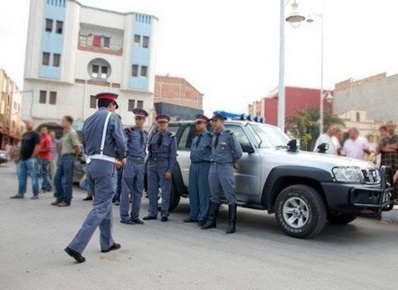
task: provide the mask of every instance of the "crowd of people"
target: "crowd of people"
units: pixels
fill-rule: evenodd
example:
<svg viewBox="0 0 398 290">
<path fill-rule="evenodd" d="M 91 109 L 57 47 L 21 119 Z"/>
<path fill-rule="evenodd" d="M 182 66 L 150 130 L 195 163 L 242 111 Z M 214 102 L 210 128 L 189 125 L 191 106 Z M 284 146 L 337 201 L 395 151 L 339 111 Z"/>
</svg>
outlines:
<svg viewBox="0 0 398 290">
<path fill-rule="evenodd" d="M 379 127 L 380 140 L 376 146 L 372 146 L 365 136 L 360 136 L 358 128 L 353 127 L 348 129 L 347 138 L 344 138 L 344 134 L 341 128 L 334 124 L 329 125 L 325 133 L 320 135 L 316 141 L 314 151 L 319 151 L 322 144 L 327 144 L 324 153 L 329 154 L 343 156 L 356 159 L 370 161 L 375 163 L 379 166 L 385 166 L 390 167 L 393 175 L 394 186 L 398 189 L 398 134 L 396 134 L 396 124 L 392 121 L 388 121 L 386 124 Z"/>
<path fill-rule="evenodd" d="M 85 171 L 88 184 L 88 195 L 84 200 L 93 200 L 93 207 L 77 234 L 65 249 L 66 253 L 72 257 L 79 263 L 83 263 L 85 259 L 82 254 L 97 227 L 100 231 L 100 240 L 101 252 L 105 253 L 120 249 L 121 245 L 114 241 L 112 235 L 112 202 L 120 203 L 120 222 L 125 225 L 142 224 L 146 221 L 158 220 L 158 198 L 161 191 L 161 203 L 160 218 L 161 222 L 167 222 L 169 217 L 172 177 L 172 173 L 177 164 L 177 146 L 175 137 L 168 129 L 169 117 L 163 114 L 156 116 L 157 128 L 149 138 L 143 128 L 149 113 L 139 108 L 134 109 L 135 119 L 135 126 L 123 129 L 120 117 L 115 112 L 118 107 L 116 93 L 101 93 L 96 96 L 97 100 L 98 110 L 85 121 L 82 132 L 84 153 L 86 157 Z M 183 222 L 196 223 L 202 229 L 215 228 L 222 194 L 226 196 L 229 208 L 229 218 L 226 233 L 231 234 L 236 231 L 236 202 L 234 171 L 235 165 L 242 155 L 242 149 L 235 135 L 224 128 L 226 117 L 221 114 L 216 114 L 210 119 L 203 115 L 197 114 L 195 125 L 197 133 L 192 142 L 189 182 L 190 200 L 190 216 Z M 18 193 L 10 198 L 23 199 L 26 193 L 26 182 L 29 175 L 32 179 L 33 199 L 38 199 L 40 189 L 45 192 L 54 190 L 55 201 L 50 204 L 60 207 L 70 206 L 72 199 L 72 182 L 73 164 L 80 151 L 80 146 L 76 131 L 72 128 L 73 120 L 70 116 L 65 116 L 61 122 L 64 134 L 58 145 L 51 137 L 46 126 L 41 127 L 40 134 L 33 130 L 34 125 L 32 121 L 26 122 L 27 132 L 22 136 L 18 169 Z M 140 216 L 141 201 L 144 187 L 144 171 L 147 172 L 149 206 L 148 213 L 141 221 Z M 52 162 L 57 159 L 53 185 L 51 182 Z M 210 121 L 213 128 L 213 134 L 207 131 Z M 39 176 L 43 184 L 39 186 Z"/>
</svg>

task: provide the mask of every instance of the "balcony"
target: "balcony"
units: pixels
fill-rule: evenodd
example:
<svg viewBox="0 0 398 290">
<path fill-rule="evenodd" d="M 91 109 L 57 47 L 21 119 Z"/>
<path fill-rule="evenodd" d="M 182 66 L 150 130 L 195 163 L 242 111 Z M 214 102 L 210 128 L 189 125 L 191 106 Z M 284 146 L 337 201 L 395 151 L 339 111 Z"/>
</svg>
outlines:
<svg viewBox="0 0 398 290">
<path fill-rule="evenodd" d="M 124 31 L 107 27 L 96 26 L 94 25 L 81 23 L 80 27 L 80 31 L 78 45 L 79 50 L 103 54 L 121 56 L 123 55 L 123 45 Z"/>
</svg>

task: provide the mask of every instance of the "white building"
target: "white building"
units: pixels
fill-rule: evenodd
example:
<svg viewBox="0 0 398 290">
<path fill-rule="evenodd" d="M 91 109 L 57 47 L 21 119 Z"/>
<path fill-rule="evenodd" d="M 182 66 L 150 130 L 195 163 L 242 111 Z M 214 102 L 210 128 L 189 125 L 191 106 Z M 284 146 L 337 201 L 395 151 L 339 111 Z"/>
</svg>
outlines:
<svg viewBox="0 0 398 290">
<path fill-rule="evenodd" d="M 153 99 L 155 74 L 154 65 L 154 57 L 156 45 L 156 34 L 158 19 L 153 16 L 134 12 L 122 13 L 85 6 L 74 0 L 31 0 L 26 55 L 24 83 L 24 90 L 33 90 L 33 94 L 24 94 L 23 99 L 23 117 L 35 120 L 37 125 L 47 122 L 59 122 L 64 115 L 70 115 L 77 120 L 83 120 L 96 111 L 96 100 L 91 96 L 105 91 L 119 94 L 118 103 L 120 107 L 118 111 L 125 125 L 133 124 L 133 115 L 131 111 L 136 107 L 142 107 L 150 113 L 153 109 Z"/>
</svg>

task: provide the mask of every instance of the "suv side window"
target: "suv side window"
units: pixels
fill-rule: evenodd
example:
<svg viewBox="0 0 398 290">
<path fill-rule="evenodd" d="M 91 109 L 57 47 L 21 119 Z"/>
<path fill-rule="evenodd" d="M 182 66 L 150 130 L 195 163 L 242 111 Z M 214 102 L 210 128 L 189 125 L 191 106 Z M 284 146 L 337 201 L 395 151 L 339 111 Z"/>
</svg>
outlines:
<svg viewBox="0 0 398 290">
<path fill-rule="evenodd" d="M 234 133 L 234 134 L 237 138 L 239 142 L 242 147 L 249 146 L 251 146 L 250 142 L 247 136 L 242 127 L 235 125 L 225 125 L 225 127 L 228 131 L 229 130 Z"/>
<path fill-rule="evenodd" d="M 178 145 L 178 149 L 181 150 L 190 150 L 192 144 L 193 136 L 194 138 L 195 129 L 194 125 L 187 125 L 184 129 L 183 134 L 182 132 L 181 137 Z"/>
</svg>

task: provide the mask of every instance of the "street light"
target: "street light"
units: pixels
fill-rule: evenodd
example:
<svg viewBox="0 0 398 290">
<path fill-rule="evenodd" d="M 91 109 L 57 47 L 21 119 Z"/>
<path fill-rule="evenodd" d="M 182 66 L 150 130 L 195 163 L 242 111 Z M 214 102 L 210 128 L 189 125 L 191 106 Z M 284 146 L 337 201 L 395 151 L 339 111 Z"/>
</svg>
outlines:
<svg viewBox="0 0 398 290">
<path fill-rule="evenodd" d="M 325 98 L 324 93 L 324 88 L 323 90 L 324 84 L 324 26 L 323 15 L 321 14 L 312 14 L 307 18 L 306 22 L 309 23 L 313 23 L 314 21 L 314 16 L 320 19 L 321 29 L 321 55 L 320 76 L 321 77 L 320 84 L 320 122 L 319 127 L 320 133 L 318 134 L 323 134 L 324 128 L 324 99 L 326 99 L 329 103 L 329 100 L 333 100 L 333 96 L 331 96 L 330 92 L 330 90 Z M 329 98 L 331 97 L 332 99 Z"/>
<path fill-rule="evenodd" d="M 295 0 L 292 4 L 292 10 L 288 17 L 285 17 L 285 6 L 291 1 L 280 0 L 280 38 L 279 69 L 278 104 L 278 127 L 283 131 L 285 131 L 285 21 L 289 22 L 294 27 L 296 27 L 305 20 L 305 16 L 304 16 L 298 12 L 298 4 Z"/>
</svg>

